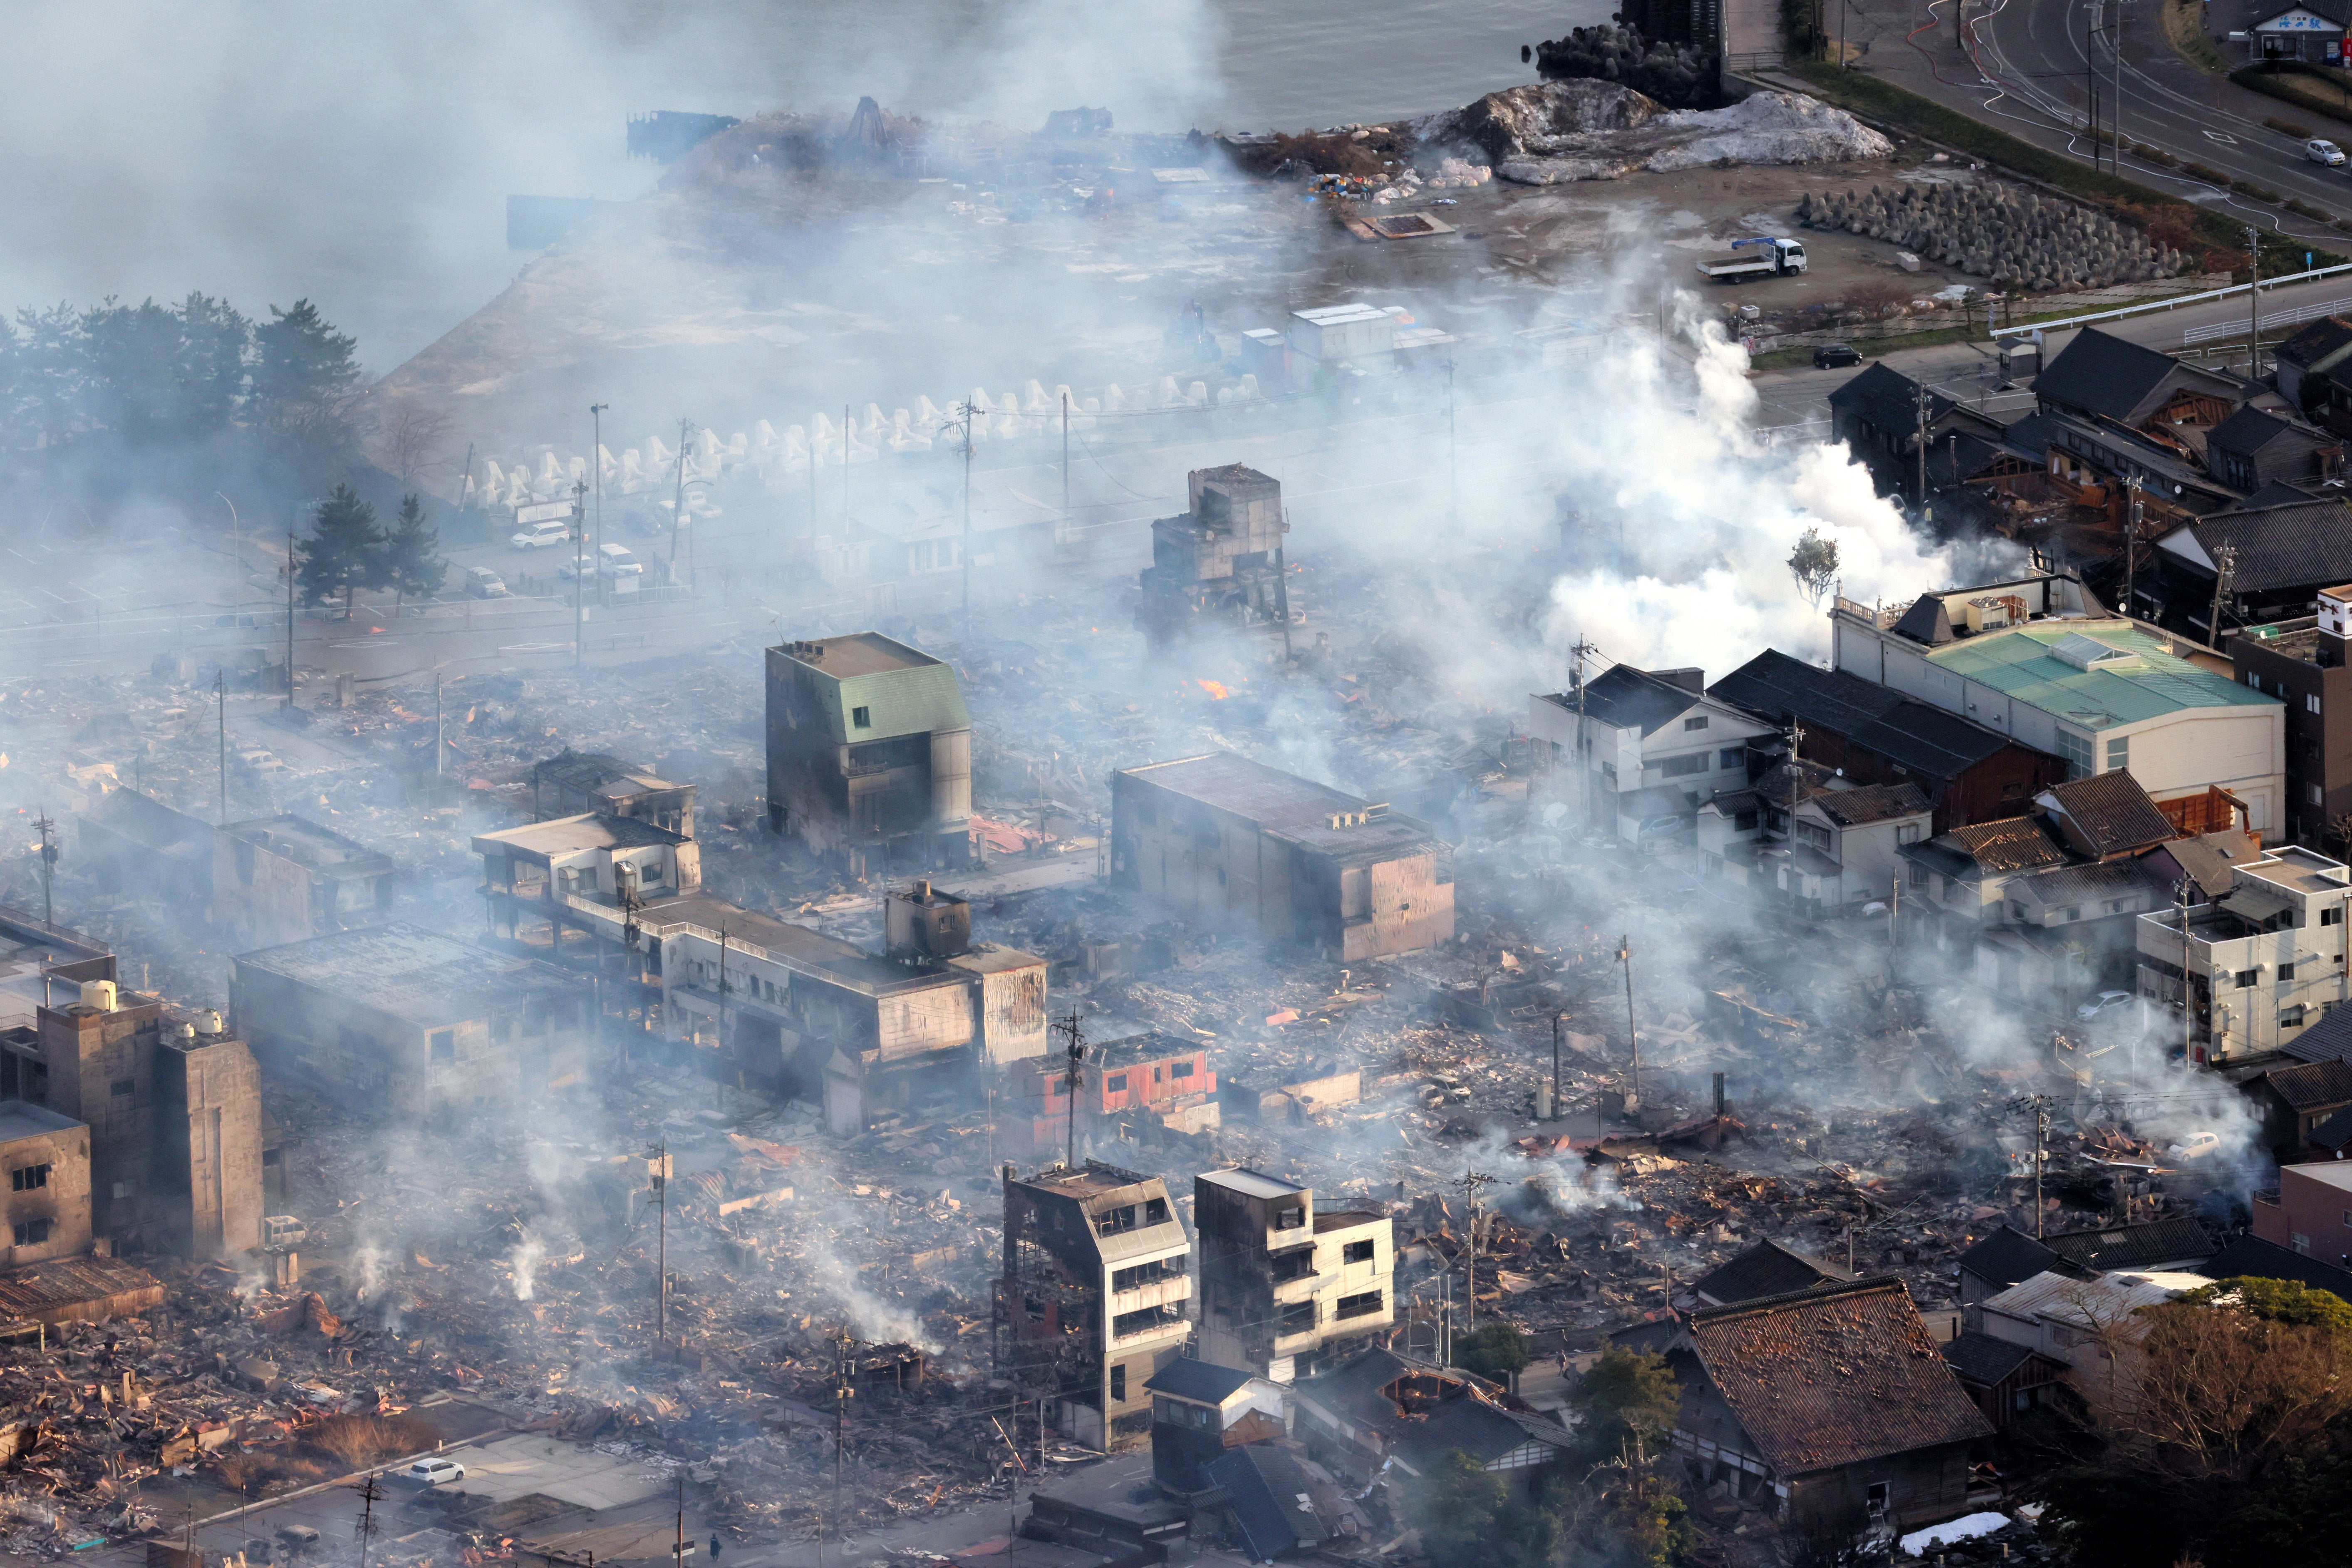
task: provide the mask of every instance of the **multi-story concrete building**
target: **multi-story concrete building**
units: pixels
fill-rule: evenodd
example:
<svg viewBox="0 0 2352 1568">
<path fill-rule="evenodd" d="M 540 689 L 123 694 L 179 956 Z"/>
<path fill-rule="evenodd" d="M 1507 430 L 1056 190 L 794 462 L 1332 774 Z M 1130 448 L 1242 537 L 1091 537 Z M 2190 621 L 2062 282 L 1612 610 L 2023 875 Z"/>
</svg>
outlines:
<svg viewBox="0 0 2352 1568">
<path fill-rule="evenodd" d="M 87 1127 L 90 1227 L 125 1251 L 154 1250 L 203 1258 L 244 1251 L 260 1245 L 264 1156 L 258 1071 L 247 1045 L 225 1027 L 218 1013 L 171 1009 L 161 998 L 121 992 L 110 980 L 85 982 L 76 1002 L 38 1010 L 39 1072 L 27 1075 L 18 1062 L 19 1081 L 32 1078 L 30 1098 Z"/>
<path fill-rule="evenodd" d="M 1685 838 L 1692 833 L 1698 806 L 1719 790 L 1746 788 L 1750 780 L 1749 744 L 1777 733 L 1770 722 L 1706 692 L 1703 671 L 1690 668 L 1648 671 L 1620 665 L 1570 690 L 1529 697 L 1529 737 L 1548 748 L 1550 773 L 1548 786 L 1556 800 L 1585 814 L 1591 829 L 1633 841 Z"/>
<path fill-rule="evenodd" d="M 2169 639 L 2108 613 L 2071 575 L 2043 575 L 1926 595 L 1906 609 L 1883 609 L 1838 597 L 1832 615 L 1833 665 L 2066 760 L 2073 778 L 2126 769 L 2186 834 L 2232 825 L 2209 819 L 2216 791 L 2242 809 L 2246 828 L 2275 835 L 2284 820 L 2284 703 L 2177 655 Z"/>
<path fill-rule="evenodd" d="M 1278 481 L 1239 463 L 1192 471 L 1188 478 L 1190 509 L 1186 514 L 1157 520 L 1152 526 L 1153 564 L 1141 573 L 1139 622 L 1155 643 L 1164 642 L 1202 620 L 1246 625 L 1280 621 L 1287 613 L 1282 542 L 1288 530 Z"/>
<path fill-rule="evenodd" d="M 2327 1162 L 2281 1166 L 2278 1191 L 2256 1194 L 2252 1208 L 2252 1231 L 2256 1237 L 2340 1268 L 2352 1268 L 2352 1162 Z"/>
<path fill-rule="evenodd" d="M 1148 1381 L 1180 1355 L 1192 1329 L 1184 1311 L 1192 1293 L 1191 1245 L 1162 1180 L 1089 1160 L 1079 1169 L 1051 1167 L 1021 1180 L 1011 1164 L 1003 1167 L 1003 1264 L 994 1303 L 998 1371 L 1029 1394 L 1055 1400 L 1061 1431 L 1073 1440 L 1104 1451 L 1139 1446 L 1150 1437 L 1153 1405 Z"/>
<path fill-rule="evenodd" d="M 326 827 L 292 814 L 228 825 L 217 830 L 213 856 L 213 920 L 241 945 L 277 945 L 372 923 L 379 917 L 383 884 L 394 869 L 390 858 Z"/>
<path fill-rule="evenodd" d="M 2284 702 L 2285 835 L 2314 849 L 2345 847 L 2340 826 L 2352 815 L 2352 662 L 2346 658 L 2352 642 L 2352 584 L 2321 590 L 2312 616 L 2248 628 L 2231 637 L 2229 647 L 2236 678 L 2249 687 Z"/>
<path fill-rule="evenodd" d="M 2147 912 L 2137 917 L 2138 994 L 2168 1006 L 2178 1020 L 2186 995 L 2190 1016 L 2187 1037 L 2195 1061 L 2227 1060 L 2277 1048 L 2347 997 L 2346 910 L 2352 902 L 2352 868 L 2311 851 L 2291 846 L 2231 868 L 2231 890 L 2213 902 Z"/>
<path fill-rule="evenodd" d="M 602 814 L 564 816 L 476 836 L 470 847 L 484 858 L 484 890 L 493 932 L 512 939 L 544 923 L 553 950 L 562 948 L 563 929 L 579 925 L 566 919 L 572 899 L 649 900 L 700 889 L 699 847 L 692 839 L 645 819 Z"/>
<path fill-rule="evenodd" d="M 1454 892 L 1448 848 L 1425 824 L 1373 803 L 1226 752 L 1124 769 L 1113 774 L 1112 880 L 1155 897 L 1209 931 L 1252 927 L 1269 942 L 1318 949 L 1345 961 L 1419 950 L 1448 941 L 1454 933 Z"/>
<path fill-rule="evenodd" d="M 767 649 L 766 729 L 768 813 L 773 831 L 795 835 L 814 854 L 845 862 L 857 876 L 902 861 L 917 866 L 961 866 L 970 859 L 971 719 L 953 669 L 944 662 L 874 632 L 785 644 Z"/>
<path fill-rule="evenodd" d="M 644 768 L 606 754 L 567 751 L 539 763 L 532 768 L 532 810 L 534 821 L 587 814 L 626 817 L 652 824 L 691 840 L 695 835 L 694 816 L 697 785 L 674 784 Z"/>
<path fill-rule="evenodd" d="M 89 1127 L 47 1107 L 20 1100 L 0 1100 L 0 1168 L 6 1172 L 6 1186 L 0 1189 L 0 1208 L 5 1208 L 5 1263 L 11 1267 L 85 1253 L 91 1243 L 90 1139 Z"/>
<path fill-rule="evenodd" d="M 1195 1219 L 1201 1251 L 1201 1352 L 1205 1359 L 1288 1384 L 1382 1341 L 1392 1324 L 1393 1224 L 1386 1215 L 1354 1210 L 1317 1213 L 1312 1190 L 1247 1168 L 1202 1173 L 1195 1177 Z"/>
</svg>

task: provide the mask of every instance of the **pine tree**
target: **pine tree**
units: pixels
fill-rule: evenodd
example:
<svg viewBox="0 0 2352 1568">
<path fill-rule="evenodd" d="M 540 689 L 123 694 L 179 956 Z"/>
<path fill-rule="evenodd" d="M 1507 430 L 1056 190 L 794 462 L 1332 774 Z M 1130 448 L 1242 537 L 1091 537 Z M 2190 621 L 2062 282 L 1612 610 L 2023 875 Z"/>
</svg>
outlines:
<svg viewBox="0 0 2352 1568">
<path fill-rule="evenodd" d="M 426 526 L 425 511 L 419 497 L 413 493 L 404 496 L 398 517 L 383 545 L 387 578 L 398 596 L 428 597 L 439 589 L 446 572 L 448 563 L 437 553 L 437 530 Z"/>
<path fill-rule="evenodd" d="M 356 339 L 336 331 L 309 300 L 301 300 L 289 310 L 271 306 L 272 321 L 256 325 L 247 409 L 250 423 L 274 434 L 285 457 L 314 472 L 330 471 L 356 447 L 362 372 L 354 357 Z"/>
<path fill-rule="evenodd" d="M 338 485 L 316 511 L 311 540 L 301 552 L 297 581 L 305 604 L 324 605 L 339 593 L 344 597 L 346 619 L 351 616 L 356 587 L 383 585 L 388 582 L 386 537 L 376 523 L 373 509 L 346 485 Z"/>
<path fill-rule="evenodd" d="M 173 377 L 180 427 L 191 439 L 205 440 L 229 428 L 243 410 L 253 325 L 226 301 L 192 291 L 173 312 L 178 318 L 180 340 Z"/>
</svg>

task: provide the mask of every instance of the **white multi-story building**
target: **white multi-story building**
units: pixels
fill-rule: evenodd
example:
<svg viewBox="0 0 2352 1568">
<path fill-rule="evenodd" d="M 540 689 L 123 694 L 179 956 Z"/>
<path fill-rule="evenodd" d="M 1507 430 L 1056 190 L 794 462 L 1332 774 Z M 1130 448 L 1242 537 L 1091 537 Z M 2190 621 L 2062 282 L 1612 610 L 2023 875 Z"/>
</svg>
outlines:
<svg viewBox="0 0 2352 1568">
<path fill-rule="evenodd" d="M 2352 903 L 2352 868 L 2308 850 L 2290 846 L 2231 868 L 2231 890 L 2213 902 L 2150 912 L 2137 918 L 2139 994 L 2172 1007 L 2177 1022 L 2185 984 L 2191 1016 L 2187 1038 L 2195 1061 L 2220 1061 L 2270 1050 L 2284 1044 L 2347 996 L 2346 908 Z"/>
<path fill-rule="evenodd" d="M 1384 1215 L 1355 1210 L 1317 1212 L 1312 1190 L 1244 1167 L 1202 1173 L 1195 1177 L 1195 1223 L 1200 1245 L 1200 1354 L 1208 1361 L 1288 1384 L 1380 1341 L 1392 1325 L 1393 1223 Z"/>
<path fill-rule="evenodd" d="M 1584 813 L 1590 827 L 1631 840 L 1689 837 L 1699 805 L 1719 791 L 1747 786 L 1748 742 L 1777 732 L 1769 722 L 1705 693 L 1703 671 L 1688 668 L 1652 672 L 1619 664 L 1576 689 L 1530 696 L 1528 723 L 1531 738 L 1548 747 L 1553 798 Z"/>
</svg>

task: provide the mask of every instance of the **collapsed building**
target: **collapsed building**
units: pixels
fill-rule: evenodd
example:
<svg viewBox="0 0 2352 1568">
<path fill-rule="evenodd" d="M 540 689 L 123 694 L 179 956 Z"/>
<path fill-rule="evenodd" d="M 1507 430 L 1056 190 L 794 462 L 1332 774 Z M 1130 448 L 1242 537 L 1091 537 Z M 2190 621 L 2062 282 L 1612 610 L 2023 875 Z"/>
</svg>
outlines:
<svg viewBox="0 0 2352 1568">
<path fill-rule="evenodd" d="M 530 775 L 532 820 L 585 814 L 610 816 L 645 821 L 691 840 L 695 837 L 694 814 L 698 785 L 664 780 L 650 770 L 604 753 L 581 752 L 569 749 L 533 765 Z"/>
<path fill-rule="evenodd" d="M 1218 752 L 1120 770 L 1112 778 L 1111 879 L 1160 900 L 1206 931 L 1252 929 L 1271 943 L 1326 952 L 1346 961 L 1416 951 L 1446 942 L 1454 935 L 1454 911 L 1449 847 L 1425 824 L 1369 801 L 1229 752 Z"/>
<path fill-rule="evenodd" d="M 779 645 L 766 650 L 767 811 L 773 832 L 792 835 L 820 858 L 843 861 L 856 876 L 906 861 L 917 866 L 961 866 L 970 859 L 971 721 L 953 669 L 944 662 L 876 632 Z"/>
<path fill-rule="evenodd" d="M 1189 511 L 1152 522 L 1152 565 L 1142 570 L 1138 621 L 1154 644 L 1165 644 L 1196 624 L 1264 625 L 1286 623 L 1289 617 L 1284 536 L 1289 531 L 1278 480 L 1239 463 L 1192 471 L 1188 477 Z"/>
<path fill-rule="evenodd" d="M 394 869 L 390 858 L 322 826 L 291 814 L 227 825 L 219 830 L 213 858 L 213 920 L 236 942 L 249 945 L 274 945 L 348 929 L 377 920 L 384 882 Z"/>
<path fill-rule="evenodd" d="M 1183 1305 L 1192 1296 L 1191 1244 L 1162 1180 L 1088 1159 L 1080 1168 L 1050 1167 L 1024 1179 L 1010 1164 L 1003 1168 L 1003 1265 L 993 1304 L 996 1363 L 1000 1374 L 1054 1405 L 1060 1431 L 1083 1446 L 1104 1451 L 1138 1446 L 1150 1436 L 1153 1400 L 1147 1384 L 1178 1357 L 1192 1330 Z"/>
</svg>

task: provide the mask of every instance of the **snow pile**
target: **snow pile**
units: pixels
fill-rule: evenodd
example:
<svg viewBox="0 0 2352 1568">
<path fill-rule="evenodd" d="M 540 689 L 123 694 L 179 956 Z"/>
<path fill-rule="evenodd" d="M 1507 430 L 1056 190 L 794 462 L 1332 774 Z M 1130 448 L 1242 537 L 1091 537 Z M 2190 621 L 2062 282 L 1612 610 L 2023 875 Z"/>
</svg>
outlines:
<svg viewBox="0 0 2352 1568">
<path fill-rule="evenodd" d="M 1898 1545 L 1901 1552 L 1912 1557 L 1924 1556 L 1927 1551 L 1990 1534 L 2006 1527 L 2010 1522 L 2008 1517 L 1996 1511 L 1971 1514 L 1901 1537 Z"/>
<path fill-rule="evenodd" d="M 1836 108 L 1801 94 L 1766 91 L 1723 110 L 1666 110 L 1642 94 L 1614 83 L 1585 79 L 1516 88 L 1414 123 L 1413 129 L 1424 145 L 1473 143 L 1486 153 L 1499 177 L 1529 185 L 1614 179 L 1639 173 L 1673 171 L 1718 164 L 1793 164 L 1882 158 L 1893 153 L 1888 140 Z"/>
</svg>

